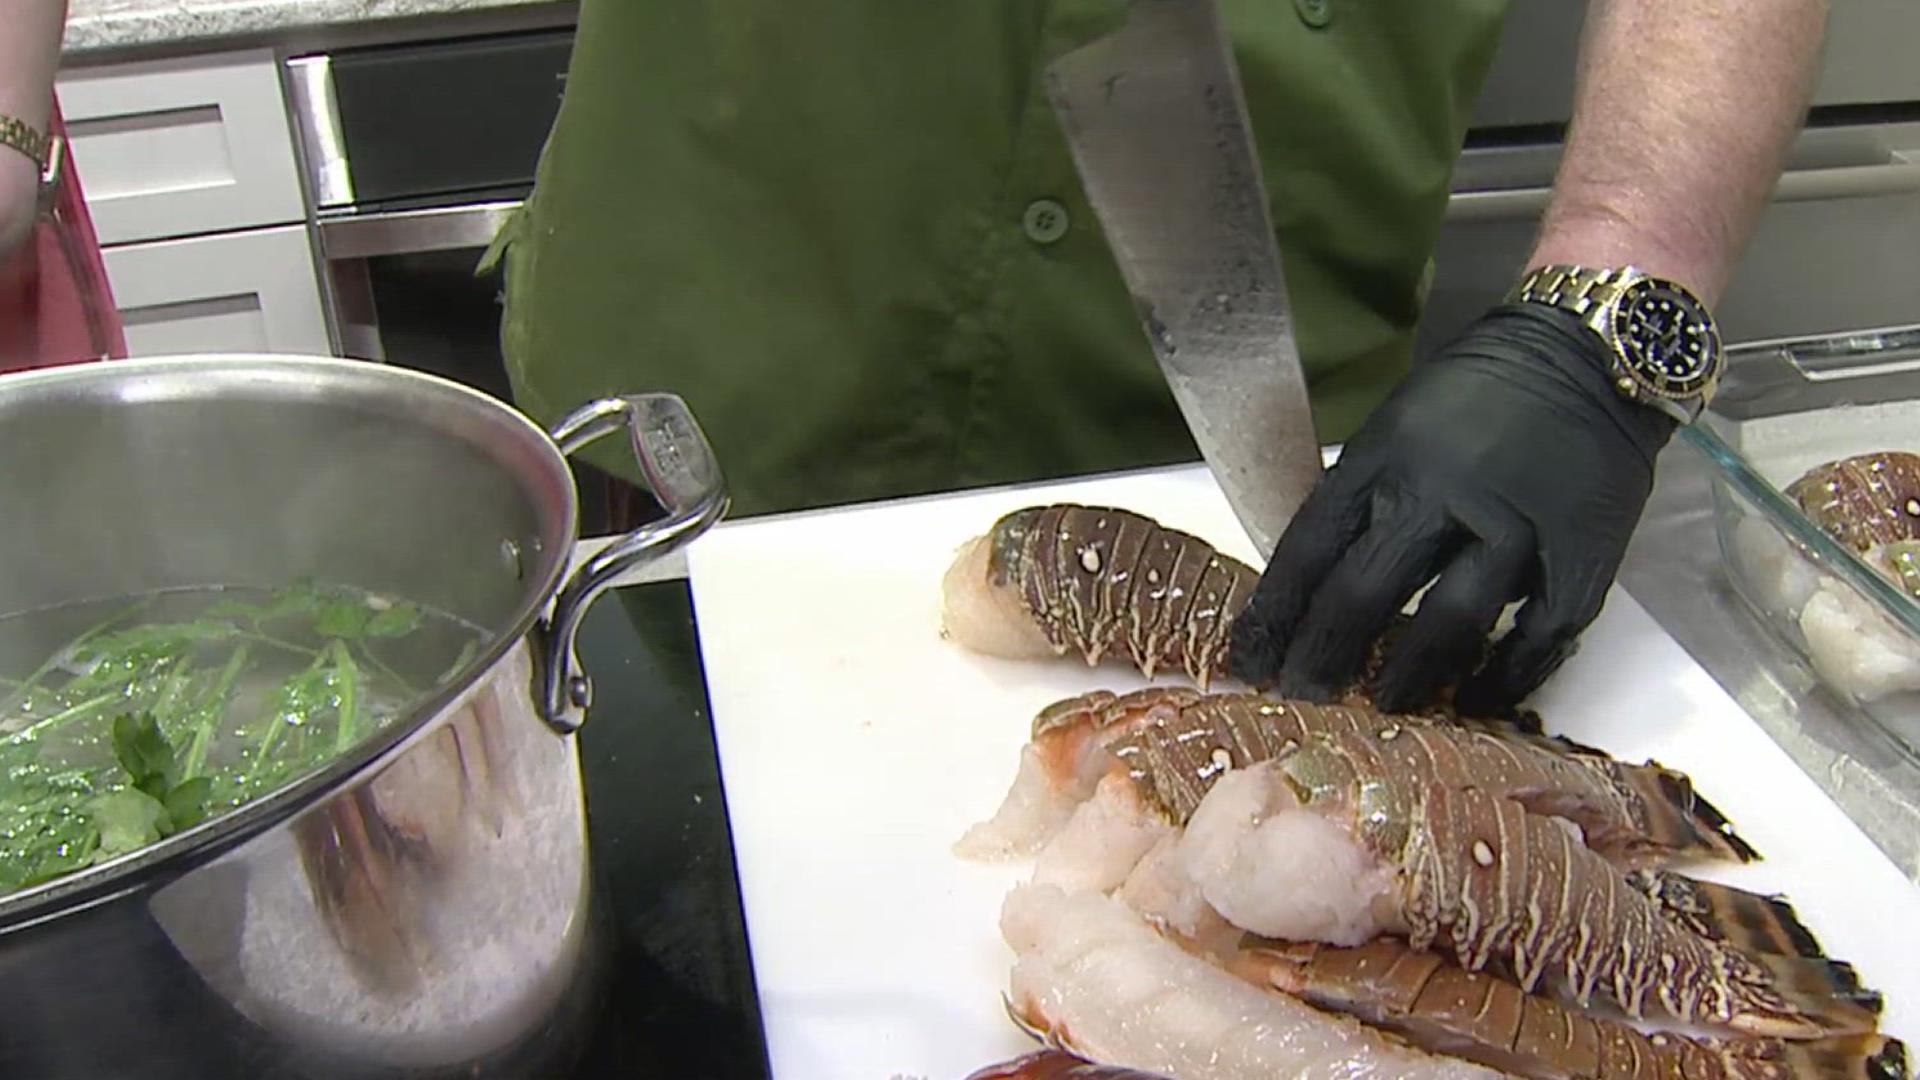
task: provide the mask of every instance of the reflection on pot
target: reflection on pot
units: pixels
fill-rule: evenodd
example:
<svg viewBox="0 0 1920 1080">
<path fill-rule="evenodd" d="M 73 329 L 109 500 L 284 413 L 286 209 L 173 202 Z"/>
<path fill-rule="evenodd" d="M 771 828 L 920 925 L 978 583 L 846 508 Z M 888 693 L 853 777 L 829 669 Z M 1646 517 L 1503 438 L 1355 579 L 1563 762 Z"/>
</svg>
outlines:
<svg viewBox="0 0 1920 1080">
<path fill-rule="evenodd" d="M 539 722 L 525 688 L 532 684 L 529 653 L 522 643 L 440 723 L 367 782 L 296 817 L 273 844 L 252 844 L 181 879 L 156 895 L 152 910 L 178 949 L 223 999 L 300 1055 L 407 1068 L 444 1068 L 501 1049 L 554 1008 L 577 974 L 587 928 L 590 882 L 585 854 L 585 816 L 572 740 L 557 738 Z M 239 926 L 206 924 L 209 912 L 238 912 Z"/>
</svg>

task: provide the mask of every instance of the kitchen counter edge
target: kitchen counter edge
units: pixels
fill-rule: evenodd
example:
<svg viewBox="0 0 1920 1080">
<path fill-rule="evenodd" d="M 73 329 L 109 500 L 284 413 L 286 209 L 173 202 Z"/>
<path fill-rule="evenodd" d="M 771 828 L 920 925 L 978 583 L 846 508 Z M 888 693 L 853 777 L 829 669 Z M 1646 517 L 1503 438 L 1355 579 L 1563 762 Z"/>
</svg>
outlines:
<svg viewBox="0 0 1920 1080">
<path fill-rule="evenodd" d="M 578 0 L 259 0 L 196 6 L 177 0 L 71 0 L 62 53 L 68 62 L 89 62 L 269 45 L 295 50 L 438 36 L 456 19 L 463 33 L 515 30 L 535 26 L 572 25 L 577 14 Z"/>
</svg>

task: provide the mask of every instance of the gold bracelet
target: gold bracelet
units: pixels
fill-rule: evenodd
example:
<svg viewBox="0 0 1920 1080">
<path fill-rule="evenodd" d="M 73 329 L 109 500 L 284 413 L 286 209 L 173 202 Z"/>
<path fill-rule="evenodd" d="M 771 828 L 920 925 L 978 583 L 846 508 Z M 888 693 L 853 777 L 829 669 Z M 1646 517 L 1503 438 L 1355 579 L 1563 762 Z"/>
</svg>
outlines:
<svg viewBox="0 0 1920 1080">
<path fill-rule="evenodd" d="M 20 119 L 0 113 L 0 146 L 10 147 L 29 157 L 40 171 L 45 172 L 48 164 L 52 140 L 49 134 L 39 131 Z"/>
</svg>

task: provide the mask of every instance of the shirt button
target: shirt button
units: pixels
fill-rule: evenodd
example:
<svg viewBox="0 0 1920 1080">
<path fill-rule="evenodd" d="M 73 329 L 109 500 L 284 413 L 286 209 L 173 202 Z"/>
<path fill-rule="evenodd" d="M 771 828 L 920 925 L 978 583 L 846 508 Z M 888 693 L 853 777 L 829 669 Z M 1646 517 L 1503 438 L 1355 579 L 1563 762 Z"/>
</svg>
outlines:
<svg viewBox="0 0 1920 1080">
<path fill-rule="evenodd" d="M 1026 207 L 1022 220 L 1022 228 L 1028 238 L 1038 244 L 1051 244 L 1063 238 L 1069 229 L 1070 221 L 1066 208 L 1056 200 L 1042 198 L 1033 201 Z"/>
<path fill-rule="evenodd" d="M 1324 27 L 1331 21 L 1333 0 L 1294 0 L 1294 6 L 1299 17 L 1306 25 L 1316 28 Z"/>
</svg>

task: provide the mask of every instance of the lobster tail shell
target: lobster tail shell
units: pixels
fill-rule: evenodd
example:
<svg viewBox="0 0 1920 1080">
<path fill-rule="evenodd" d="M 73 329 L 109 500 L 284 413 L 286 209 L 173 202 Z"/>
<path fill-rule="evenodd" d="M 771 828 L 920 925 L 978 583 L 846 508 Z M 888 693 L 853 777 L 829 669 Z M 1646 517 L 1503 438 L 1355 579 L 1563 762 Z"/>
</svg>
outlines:
<svg viewBox="0 0 1920 1080">
<path fill-rule="evenodd" d="M 1764 971 L 1774 988 L 1806 1017 L 1832 1034 L 1858 1034 L 1876 1030 L 1883 1005 L 1882 994 L 1863 986 L 1852 964 L 1824 957 L 1755 956 L 1751 958 Z"/>
<path fill-rule="evenodd" d="M 1668 916 L 1705 937 L 1724 942 L 1752 955 L 1825 957 L 1825 951 L 1788 902 L 1778 899 L 1668 871 L 1646 870 L 1628 874 L 1628 883 L 1654 900 Z"/>
<path fill-rule="evenodd" d="M 1164 668 L 1177 668 L 1202 687 L 1226 672 L 1229 627 L 1251 597 L 1259 576 L 1249 566 L 1220 553 L 1199 537 L 1163 526 L 1149 517 L 1117 508 L 1055 504 L 1022 509 L 1003 516 L 989 531 L 988 587 L 1017 591 L 1036 624 L 1058 651 L 1077 650 L 1091 666 L 1112 653 L 1122 653 L 1149 678 Z"/>
<path fill-rule="evenodd" d="M 1837 539 L 1864 553 L 1873 545 L 1920 538 L 1920 455 L 1903 452 L 1880 452 L 1856 456 L 1815 467 L 1787 487 L 1786 491 L 1816 523 Z"/>
<path fill-rule="evenodd" d="M 1438 954 L 1420 951 L 1397 939 L 1382 938 L 1351 948 L 1274 941 L 1251 936 L 1225 961 L 1229 969 L 1248 982 L 1303 998 L 1321 1008 L 1352 1015 L 1420 1046 L 1535 1080 L 1637 1080 L 1642 1077 L 1694 1080 L 1880 1080 L 1905 1076 L 1905 1048 L 1900 1042 L 1873 1033 L 1797 1042 L 1768 1038 L 1695 1038 L 1671 1034 L 1647 1035 L 1620 1021 L 1578 1013 L 1548 997 L 1527 992 L 1502 976 L 1466 970 Z"/>
<path fill-rule="evenodd" d="M 1607 769 L 1620 785 L 1638 794 L 1640 807 L 1647 808 L 1641 822 L 1655 858 L 1683 857 L 1742 862 L 1758 861 L 1760 854 L 1736 833 L 1730 821 L 1719 809 L 1695 791 L 1688 776 L 1652 763 L 1636 766 L 1605 759 Z"/>
<path fill-rule="evenodd" d="M 1530 994 L 1499 975 L 1462 969 L 1447 958 L 1386 937 L 1351 948 L 1250 938 L 1227 958 L 1227 968 L 1245 980 L 1395 1032 L 1415 1045 L 1537 1080 L 1637 1080 L 1643 1076 L 1674 1080 L 1776 1080 L 1788 1075 L 1807 1080 L 1888 1080 L 1907 1077 L 1907 1046 L 1873 1033 L 1792 1043 L 1772 1038 L 1690 1038 L 1673 1034 L 1647 1035 L 1617 1020 L 1578 1014 L 1545 995 Z"/>
<path fill-rule="evenodd" d="M 1779 1057 L 1787 1076 L 1849 1080 L 1905 1080 L 1909 1075 L 1906 1049 L 1902 1041 L 1881 1035 L 1860 1035 L 1786 1045 Z"/>
</svg>

